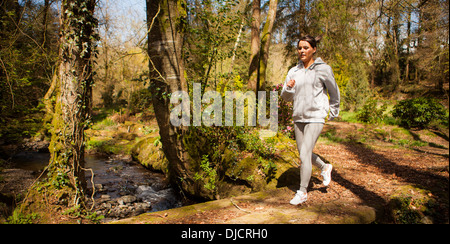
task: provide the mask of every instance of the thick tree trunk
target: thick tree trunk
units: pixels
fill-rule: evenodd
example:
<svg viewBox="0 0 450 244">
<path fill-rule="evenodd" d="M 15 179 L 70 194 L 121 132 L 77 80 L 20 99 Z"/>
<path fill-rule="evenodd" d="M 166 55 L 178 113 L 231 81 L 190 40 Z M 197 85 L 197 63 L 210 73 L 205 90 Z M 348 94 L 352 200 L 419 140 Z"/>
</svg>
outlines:
<svg viewBox="0 0 450 244">
<path fill-rule="evenodd" d="M 307 8 L 306 4 L 307 4 L 306 0 L 300 0 L 299 6 L 299 10 L 298 29 L 299 34 L 300 34 L 298 38 L 299 38 L 304 35 L 310 34 L 309 32 L 309 28 L 307 22 L 307 17 L 308 11 L 307 13 Z"/>
<path fill-rule="evenodd" d="M 69 196 L 75 205 L 83 204 L 86 184 L 84 173 L 84 131 L 90 118 L 93 79 L 92 64 L 91 58 L 95 51 L 95 42 L 96 38 L 95 29 L 98 21 L 94 18 L 95 0 L 63 0 L 61 11 L 61 37 L 60 60 L 58 79 L 58 89 L 57 100 L 52 122 L 52 137 L 49 149 L 51 154 L 49 171 L 52 176 L 48 178 L 56 188 L 68 188 Z M 84 20 L 81 25 L 79 19 Z"/>
<path fill-rule="evenodd" d="M 274 22 L 276 17 L 277 7 L 278 0 L 270 0 L 269 10 L 266 22 L 264 26 L 261 40 L 260 63 L 260 69 L 259 67 L 260 76 L 258 84 L 258 90 L 265 90 L 266 84 L 267 62 L 268 64 L 269 52 Z"/>
<path fill-rule="evenodd" d="M 253 0 L 252 7 L 252 16 L 251 39 L 251 52 L 249 70 L 249 74 L 248 88 L 252 90 L 256 91 L 258 80 L 259 73 L 260 45 L 260 21 L 261 23 L 260 16 L 260 0 Z"/>
<path fill-rule="evenodd" d="M 153 95 L 153 104 L 156 118 L 159 126 L 162 145 L 165 155 L 169 162 L 169 178 L 171 182 L 190 194 L 195 194 L 192 192 L 194 181 L 189 166 L 189 158 L 188 153 L 184 150 L 183 137 L 185 135 L 187 128 L 182 126 L 176 127 L 170 123 L 170 99 L 167 95 L 177 91 L 187 91 L 187 86 L 184 74 L 184 68 L 181 54 L 183 37 L 181 31 L 182 26 L 180 24 L 186 16 L 185 8 L 183 0 L 146 0 L 147 6 L 147 21 L 149 30 L 148 35 L 148 50 L 150 61 L 150 67 L 151 91 Z"/>
</svg>

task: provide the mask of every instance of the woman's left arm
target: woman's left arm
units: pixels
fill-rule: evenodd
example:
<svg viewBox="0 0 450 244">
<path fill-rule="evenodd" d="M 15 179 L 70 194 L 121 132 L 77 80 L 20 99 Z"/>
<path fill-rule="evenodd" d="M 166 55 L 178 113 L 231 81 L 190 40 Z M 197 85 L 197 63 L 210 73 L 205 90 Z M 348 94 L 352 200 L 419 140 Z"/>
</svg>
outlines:
<svg viewBox="0 0 450 244">
<path fill-rule="evenodd" d="M 339 88 L 335 80 L 334 75 L 334 74 L 331 67 L 327 65 L 327 67 L 324 73 L 325 73 L 325 77 L 324 77 L 323 81 L 327 89 L 330 99 L 329 98 L 329 103 L 330 111 L 329 120 L 333 120 L 333 119 L 338 117 L 339 113 L 340 101 L 340 95 Z"/>
</svg>

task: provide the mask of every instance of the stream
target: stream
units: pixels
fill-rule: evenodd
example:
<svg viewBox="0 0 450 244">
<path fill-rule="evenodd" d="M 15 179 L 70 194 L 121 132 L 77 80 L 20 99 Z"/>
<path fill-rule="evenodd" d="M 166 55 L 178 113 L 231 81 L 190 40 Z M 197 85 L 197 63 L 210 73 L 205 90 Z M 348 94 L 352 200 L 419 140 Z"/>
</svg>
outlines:
<svg viewBox="0 0 450 244">
<path fill-rule="evenodd" d="M 85 159 L 86 164 L 85 168 L 93 170 L 95 191 L 94 197 L 95 203 L 93 211 L 100 215 L 106 216 L 101 222 L 106 222 L 138 215 L 144 213 L 149 212 L 160 211 L 183 206 L 181 198 L 169 184 L 162 173 L 158 173 L 150 171 L 140 164 L 134 161 L 118 157 L 109 157 L 90 155 L 86 154 Z M 49 153 L 25 152 L 20 152 L 11 159 L 12 167 L 33 172 L 37 177 L 47 165 L 50 157 Z M 89 198 L 91 196 L 92 188 L 91 178 L 92 174 L 90 170 L 87 170 L 86 177 Z"/>
</svg>

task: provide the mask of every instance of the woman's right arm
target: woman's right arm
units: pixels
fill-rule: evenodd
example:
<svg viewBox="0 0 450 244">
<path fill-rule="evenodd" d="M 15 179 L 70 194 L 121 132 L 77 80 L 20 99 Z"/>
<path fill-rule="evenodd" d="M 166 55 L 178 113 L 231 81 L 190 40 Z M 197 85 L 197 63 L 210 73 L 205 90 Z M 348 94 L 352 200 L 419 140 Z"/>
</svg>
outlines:
<svg viewBox="0 0 450 244">
<path fill-rule="evenodd" d="M 288 74 L 284 83 L 283 88 L 281 92 L 281 98 L 288 102 L 293 101 L 295 93 L 295 90 L 294 86 L 295 84 L 295 80 L 291 79 L 290 75 Z"/>
</svg>

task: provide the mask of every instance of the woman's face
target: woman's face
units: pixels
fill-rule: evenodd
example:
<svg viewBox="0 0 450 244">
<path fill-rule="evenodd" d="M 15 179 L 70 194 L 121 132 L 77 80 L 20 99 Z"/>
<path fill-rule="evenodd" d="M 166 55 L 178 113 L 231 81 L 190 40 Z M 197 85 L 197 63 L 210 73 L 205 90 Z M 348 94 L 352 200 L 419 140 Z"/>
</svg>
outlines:
<svg viewBox="0 0 450 244">
<path fill-rule="evenodd" d="M 315 52 L 316 52 L 316 48 L 312 48 L 308 41 L 300 41 L 297 49 L 299 56 L 300 60 L 306 65 L 307 64 L 309 64 L 312 59 Z"/>
</svg>

